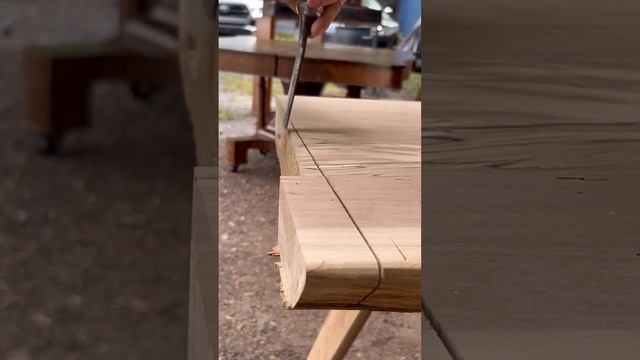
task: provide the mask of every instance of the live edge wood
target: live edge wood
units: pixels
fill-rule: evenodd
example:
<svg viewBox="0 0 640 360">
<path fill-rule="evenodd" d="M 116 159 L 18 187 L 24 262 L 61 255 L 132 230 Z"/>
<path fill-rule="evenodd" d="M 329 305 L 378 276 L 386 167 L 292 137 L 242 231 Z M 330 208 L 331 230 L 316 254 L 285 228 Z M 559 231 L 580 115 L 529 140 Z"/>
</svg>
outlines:
<svg viewBox="0 0 640 360">
<path fill-rule="evenodd" d="M 276 98 L 277 132 L 276 146 L 281 167 L 278 241 L 281 259 L 282 295 L 284 306 L 289 309 L 312 308 L 384 310 L 391 311 L 420 311 L 421 228 L 420 201 L 420 103 L 412 102 L 306 97 L 298 96 L 295 102 L 288 131 L 283 131 L 281 118 L 286 104 L 286 98 Z"/>
</svg>

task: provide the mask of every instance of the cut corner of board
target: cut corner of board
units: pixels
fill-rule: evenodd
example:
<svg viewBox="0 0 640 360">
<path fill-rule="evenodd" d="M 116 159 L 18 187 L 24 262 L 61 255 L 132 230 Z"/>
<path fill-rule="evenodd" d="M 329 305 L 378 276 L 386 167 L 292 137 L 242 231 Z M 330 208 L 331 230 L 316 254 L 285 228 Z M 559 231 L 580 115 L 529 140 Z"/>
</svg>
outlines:
<svg viewBox="0 0 640 360">
<path fill-rule="evenodd" d="M 391 102 L 382 105 L 378 103 L 371 109 L 361 107 L 366 100 L 301 97 L 296 97 L 292 119 L 295 129 L 284 133 L 281 124 L 276 125 L 284 136 L 277 137 L 276 144 L 281 167 L 278 234 L 280 254 L 281 298 L 284 309 L 350 309 L 413 312 L 420 312 L 420 249 L 419 242 L 420 186 L 419 107 Z M 401 115 L 390 132 L 376 127 L 390 113 L 389 104 Z M 276 121 L 280 122 L 287 97 L 278 97 L 276 101 Z M 347 122 L 331 116 L 339 116 L 343 110 L 354 116 L 353 121 Z M 377 123 L 368 118 L 367 112 L 380 118 Z M 415 130 L 416 136 L 404 137 Z"/>
</svg>

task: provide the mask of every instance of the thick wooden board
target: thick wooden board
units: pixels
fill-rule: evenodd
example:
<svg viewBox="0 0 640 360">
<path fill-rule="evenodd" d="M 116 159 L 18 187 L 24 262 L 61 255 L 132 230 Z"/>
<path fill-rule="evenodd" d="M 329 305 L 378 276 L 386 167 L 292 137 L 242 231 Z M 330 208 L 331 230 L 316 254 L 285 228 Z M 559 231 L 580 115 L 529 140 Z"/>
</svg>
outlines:
<svg viewBox="0 0 640 360">
<path fill-rule="evenodd" d="M 278 240 L 282 265 L 283 299 L 287 307 L 347 307 L 360 301 L 377 285 L 379 277 L 378 265 L 375 258 L 340 205 L 339 201 L 324 179 L 318 176 L 306 177 L 282 177 L 280 185 Z"/>
<path fill-rule="evenodd" d="M 637 359 L 640 352 L 640 190 L 640 96 L 639 48 L 625 46 L 640 41 L 640 3 L 629 1 L 611 3 L 589 0 L 522 2 L 494 0 L 481 4 L 462 0 L 453 5 L 428 1 L 425 23 L 430 46 L 425 47 L 424 141 L 423 145 L 425 242 L 423 247 L 425 279 L 423 288 L 430 305 L 464 359 Z"/>
<path fill-rule="evenodd" d="M 281 121 L 286 98 L 277 98 L 277 148 L 281 170 L 279 244 L 282 263 L 284 305 L 289 308 L 329 308 L 419 311 L 420 283 L 420 119 L 420 105 L 416 102 L 385 101 L 297 97 L 289 130 L 284 132 Z"/>
</svg>

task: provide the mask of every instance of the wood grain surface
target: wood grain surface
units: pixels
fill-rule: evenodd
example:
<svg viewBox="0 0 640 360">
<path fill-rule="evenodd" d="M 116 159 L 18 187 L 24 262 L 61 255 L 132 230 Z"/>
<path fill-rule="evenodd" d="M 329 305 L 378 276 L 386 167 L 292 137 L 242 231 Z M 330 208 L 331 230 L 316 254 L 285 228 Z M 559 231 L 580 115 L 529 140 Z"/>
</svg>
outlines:
<svg viewBox="0 0 640 360">
<path fill-rule="evenodd" d="M 496 0 L 485 2 L 458 1 L 455 6 L 440 1 L 427 4 L 423 115 L 423 147 L 425 240 L 423 244 L 424 270 L 423 287 L 428 303 L 465 359 L 636 359 L 640 351 L 640 162 L 640 51 L 627 45 L 638 42 L 640 6 L 635 2 L 547 1 L 531 3 Z"/>
<path fill-rule="evenodd" d="M 286 306 L 290 308 L 355 308 L 379 310 L 419 311 L 420 275 L 420 121 L 420 103 L 412 102 L 296 97 L 289 130 L 285 133 L 279 120 L 276 140 L 281 169 L 279 245 L 282 263 L 283 293 Z M 277 98 L 277 119 L 282 115 L 286 99 Z"/>
</svg>

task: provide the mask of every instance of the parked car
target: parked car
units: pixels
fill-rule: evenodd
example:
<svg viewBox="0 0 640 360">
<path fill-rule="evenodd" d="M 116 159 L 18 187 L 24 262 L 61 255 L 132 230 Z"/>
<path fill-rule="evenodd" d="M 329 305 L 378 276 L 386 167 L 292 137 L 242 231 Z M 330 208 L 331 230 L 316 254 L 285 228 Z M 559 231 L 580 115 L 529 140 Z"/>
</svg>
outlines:
<svg viewBox="0 0 640 360">
<path fill-rule="evenodd" d="M 219 32 L 220 35 L 250 35 L 255 33 L 256 29 L 256 19 L 262 17 L 263 11 L 263 0 L 219 0 L 218 10 Z"/>
<path fill-rule="evenodd" d="M 355 25 L 335 22 L 326 30 L 325 40 L 329 43 L 334 43 L 374 47 L 391 48 L 397 45 L 399 37 L 399 24 L 392 17 L 393 10 L 389 7 L 384 7 L 376 0 L 362 0 L 362 6 L 381 12 L 381 22 L 376 25 Z M 250 35 L 255 33 L 256 29 L 255 24 L 257 19 L 263 15 L 263 0 L 219 0 L 218 14 L 220 35 Z M 290 32 L 293 36 L 295 32 L 295 27 L 282 24 L 277 28 L 281 31 Z"/>
<path fill-rule="evenodd" d="M 362 0 L 362 6 L 382 12 L 380 24 L 376 25 L 360 26 L 352 25 L 336 22 L 332 23 L 326 32 L 325 38 L 326 42 L 342 44 L 384 48 L 392 48 L 398 43 L 399 35 L 399 23 L 392 18 L 393 9 L 389 7 L 384 7 L 376 0 Z"/>
</svg>

